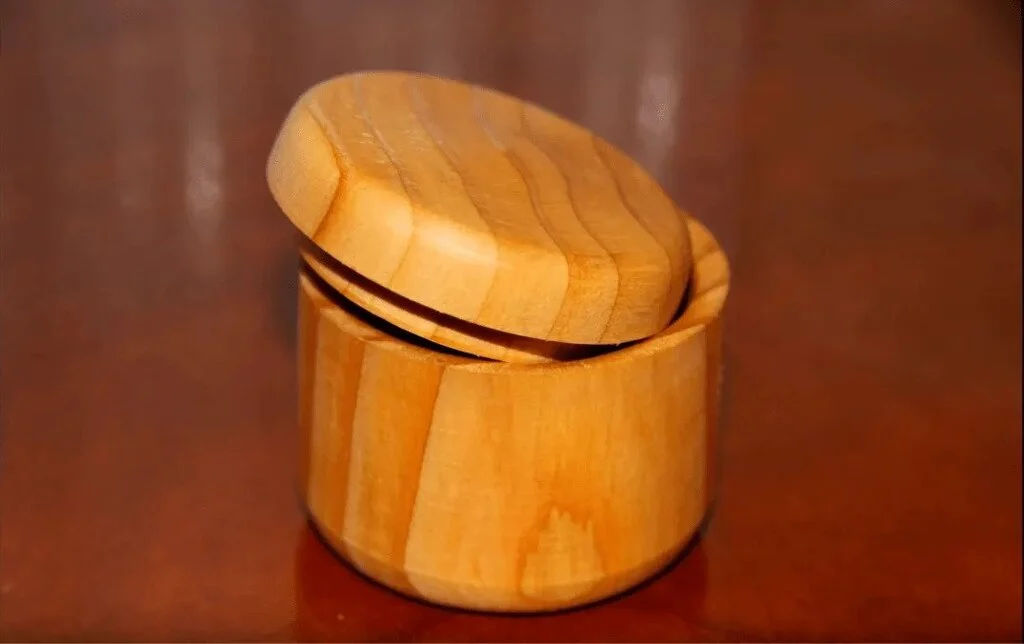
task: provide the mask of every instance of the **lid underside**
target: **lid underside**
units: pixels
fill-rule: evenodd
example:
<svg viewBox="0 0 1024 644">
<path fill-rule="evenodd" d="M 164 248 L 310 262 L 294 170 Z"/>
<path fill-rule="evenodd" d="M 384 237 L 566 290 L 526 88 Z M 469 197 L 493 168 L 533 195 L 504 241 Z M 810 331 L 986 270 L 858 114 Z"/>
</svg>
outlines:
<svg viewBox="0 0 1024 644">
<path fill-rule="evenodd" d="M 433 77 L 393 72 L 375 72 L 338 77 L 313 87 L 300 98 L 288 116 L 270 154 L 267 171 L 271 193 L 290 220 L 324 252 L 362 276 L 403 297 L 469 323 L 530 338 L 578 344 L 615 344 L 650 336 L 667 326 L 680 303 L 691 267 L 691 250 L 684 216 L 651 176 L 623 153 L 585 129 L 540 108 L 494 91 Z"/>
<path fill-rule="evenodd" d="M 362 310 L 422 339 L 462 353 L 502 362 L 533 363 L 574 360 L 592 355 L 606 347 L 596 345 L 577 345 L 540 340 L 493 330 L 445 315 L 401 297 L 357 274 L 308 243 L 301 245 L 299 253 L 305 266 L 333 291 L 356 305 Z"/>
</svg>

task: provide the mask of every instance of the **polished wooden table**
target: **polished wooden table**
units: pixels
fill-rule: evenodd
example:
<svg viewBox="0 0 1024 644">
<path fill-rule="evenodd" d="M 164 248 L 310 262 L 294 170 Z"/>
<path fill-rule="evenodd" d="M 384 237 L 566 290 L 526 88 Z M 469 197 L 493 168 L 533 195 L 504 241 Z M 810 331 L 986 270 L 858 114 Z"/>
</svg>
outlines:
<svg viewBox="0 0 1024 644">
<path fill-rule="evenodd" d="M 419 2 L 2 0 L 2 114 L 0 626 L 0 639 L 416 640 L 1020 639 L 1021 635 L 1021 58 L 1019 3 L 981 0 Z M 263 179 L 267 150 L 288 106 L 305 87 L 330 75 L 363 68 L 418 69 L 496 86 L 578 119 L 635 156 L 720 237 L 734 264 L 728 314 L 719 501 L 705 533 L 671 569 L 636 591 L 594 607 L 555 615 L 514 618 L 457 612 L 411 602 L 365 580 L 332 556 L 308 529 L 295 492 L 295 235 L 270 198 Z"/>
</svg>

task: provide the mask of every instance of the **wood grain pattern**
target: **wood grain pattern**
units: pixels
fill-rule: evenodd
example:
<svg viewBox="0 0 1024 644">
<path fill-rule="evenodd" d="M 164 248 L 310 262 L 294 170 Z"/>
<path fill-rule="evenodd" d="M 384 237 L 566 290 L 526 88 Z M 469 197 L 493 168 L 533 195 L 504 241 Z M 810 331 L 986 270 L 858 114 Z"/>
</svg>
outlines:
<svg viewBox="0 0 1024 644">
<path fill-rule="evenodd" d="M 592 345 L 576 345 L 546 341 L 503 333 L 467 323 L 453 317 L 441 314 L 398 296 L 356 274 L 328 256 L 312 244 L 303 244 L 299 251 L 303 261 L 315 274 L 334 290 L 363 309 L 410 333 L 448 348 L 483 358 L 512 363 L 535 363 L 578 359 L 600 353 L 600 347 Z"/>
<path fill-rule="evenodd" d="M 398 590 L 440 603 L 485 610 L 532 611 L 556 609 L 602 598 L 641 581 L 677 554 L 697 528 L 707 506 L 706 460 L 711 418 L 718 396 L 717 333 L 707 333 L 708 325 L 717 324 L 728 287 L 728 268 L 723 254 L 706 229 L 691 220 L 691 234 L 699 253 L 687 308 L 670 328 L 649 340 L 594 358 L 574 362 L 525 365 L 482 361 L 414 346 L 383 333 L 349 313 L 305 273 L 300 278 L 300 350 L 314 352 L 303 359 L 307 406 L 300 414 L 309 460 L 305 491 L 310 514 L 328 542 L 366 574 Z"/>
<path fill-rule="evenodd" d="M 911 2 L 595 2 L 581 0 L 132 2 L 117 0 L 1 0 L 4 126 L 0 151 L 0 642 L 494 642 L 1021 641 L 1021 64 L 1019 3 L 946 0 Z M 726 320 L 718 502 L 707 531 L 686 557 L 653 583 L 598 607 L 524 619 L 449 610 L 401 598 L 342 565 L 311 531 L 296 493 L 296 252 L 291 227 L 267 192 L 263 170 L 284 115 L 306 83 L 347 69 L 415 68 L 454 75 L 527 97 L 586 124 L 642 161 L 719 238 L 733 267 Z"/>
<path fill-rule="evenodd" d="M 428 76 L 394 72 L 372 72 L 339 77 L 314 86 L 297 101 L 282 127 L 267 163 L 267 179 L 276 201 L 296 227 L 344 266 L 403 297 L 460 320 L 511 334 L 572 344 L 615 344 L 647 337 L 664 329 L 678 309 L 690 273 L 691 257 L 684 217 L 656 182 L 626 155 L 587 130 L 538 107 L 491 90 Z"/>
</svg>

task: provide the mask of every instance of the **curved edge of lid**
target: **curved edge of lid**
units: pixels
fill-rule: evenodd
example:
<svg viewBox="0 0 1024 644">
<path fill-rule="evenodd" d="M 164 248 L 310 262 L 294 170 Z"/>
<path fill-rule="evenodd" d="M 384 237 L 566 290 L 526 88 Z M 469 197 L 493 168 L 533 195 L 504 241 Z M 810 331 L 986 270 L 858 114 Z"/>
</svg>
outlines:
<svg viewBox="0 0 1024 644">
<path fill-rule="evenodd" d="M 299 254 L 306 266 L 324 282 L 326 286 L 368 312 L 407 332 L 443 347 L 482 358 L 509 363 L 535 363 L 574 360 L 593 355 L 602 348 L 598 346 L 565 344 L 512 335 L 482 327 L 437 312 L 407 300 L 362 277 L 328 256 L 319 248 L 308 242 L 300 246 Z"/>
<path fill-rule="evenodd" d="M 692 217 L 687 224 L 700 251 L 695 253 L 694 277 L 686 306 L 668 327 L 652 337 L 620 349 L 569 362 L 509 363 L 476 358 L 433 350 L 383 332 L 339 306 L 317 283 L 319 279 L 307 266 L 299 270 L 300 288 L 304 295 L 316 300 L 318 312 L 357 337 L 388 350 L 402 352 L 414 359 L 436 363 L 449 370 L 502 375 L 515 375 L 556 371 L 570 372 L 614 364 L 628 363 L 642 356 L 656 355 L 718 325 L 724 312 L 731 281 L 731 272 L 727 257 L 712 233 Z"/>
</svg>

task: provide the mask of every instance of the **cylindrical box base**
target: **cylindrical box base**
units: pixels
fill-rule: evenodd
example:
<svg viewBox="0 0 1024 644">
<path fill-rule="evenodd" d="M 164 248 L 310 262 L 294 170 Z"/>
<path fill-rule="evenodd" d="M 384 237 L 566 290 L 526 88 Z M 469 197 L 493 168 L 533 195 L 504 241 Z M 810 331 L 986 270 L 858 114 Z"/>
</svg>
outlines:
<svg viewBox="0 0 1024 644">
<path fill-rule="evenodd" d="M 413 343 L 380 329 L 307 272 L 300 276 L 299 316 L 300 424 L 303 440 L 301 485 L 309 514 L 327 543 L 366 575 L 405 594 L 446 605 L 490 611 L 547 611 L 593 602 L 640 583 L 674 558 L 692 537 L 707 510 L 714 429 L 717 419 L 721 332 L 720 316 L 728 287 L 728 268 L 720 247 L 703 227 L 690 219 L 695 265 L 684 310 L 670 327 L 655 336 L 596 357 L 570 362 L 515 364 L 481 360 Z"/>
</svg>

